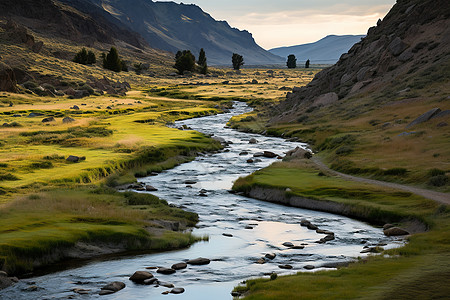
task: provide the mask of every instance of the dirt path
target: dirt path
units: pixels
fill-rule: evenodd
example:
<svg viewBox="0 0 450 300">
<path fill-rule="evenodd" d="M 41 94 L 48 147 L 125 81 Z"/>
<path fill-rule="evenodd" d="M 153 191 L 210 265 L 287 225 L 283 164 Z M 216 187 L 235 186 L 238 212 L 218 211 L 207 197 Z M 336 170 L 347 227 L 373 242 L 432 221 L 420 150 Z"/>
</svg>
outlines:
<svg viewBox="0 0 450 300">
<path fill-rule="evenodd" d="M 366 183 L 386 187 L 403 190 L 426 198 L 441 203 L 445 204 L 450 205 L 450 194 L 433 191 L 414 187 L 400 184 L 382 181 L 364 178 L 354 176 L 338 172 L 331 169 L 327 166 L 315 155 L 312 160 L 320 169 L 327 172 L 340 177 L 354 181 Z"/>
</svg>

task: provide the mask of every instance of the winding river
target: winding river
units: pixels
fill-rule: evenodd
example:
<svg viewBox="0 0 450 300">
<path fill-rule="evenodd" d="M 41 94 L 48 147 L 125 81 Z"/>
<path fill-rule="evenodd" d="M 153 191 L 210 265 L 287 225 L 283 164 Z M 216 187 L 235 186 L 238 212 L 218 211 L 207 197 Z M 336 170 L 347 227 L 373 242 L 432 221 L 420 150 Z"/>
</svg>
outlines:
<svg viewBox="0 0 450 300">
<path fill-rule="evenodd" d="M 231 117 L 251 110 L 245 103 L 237 103 L 229 113 L 177 122 L 177 126 L 186 125 L 194 129 L 232 142 L 226 150 L 219 153 L 199 156 L 196 160 L 166 171 L 157 176 L 145 178 L 140 180 L 159 189 L 154 194 L 176 205 L 199 214 L 200 221 L 192 233 L 199 236 L 208 235 L 210 241 L 197 243 L 187 249 L 154 254 L 115 257 L 87 262 L 45 275 L 23 280 L 14 286 L 0 292 L 0 299 L 168 299 L 232 299 L 230 292 L 240 282 L 248 278 L 262 276 L 275 272 L 279 274 L 291 274 L 305 270 L 304 265 L 312 265 L 316 267 L 312 272 L 320 269 L 326 263 L 344 262 L 365 254 L 360 253 L 366 245 L 388 244 L 384 248 L 398 247 L 403 241 L 384 236 L 381 229 L 341 216 L 272 204 L 228 193 L 232 184 L 238 177 L 247 175 L 272 163 L 275 159 L 263 158 L 252 165 L 246 162 L 254 153 L 266 150 L 281 154 L 298 146 L 305 147 L 305 144 L 288 142 L 280 138 L 262 136 L 240 132 L 224 127 Z M 136 271 L 155 266 L 169 267 L 173 264 L 198 257 L 211 258 L 211 264 L 203 266 L 191 266 L 172 275 L 162 275 L 154 273 L 161 281 L 173 283 L 176 287 L 186 288 L 182 295 L 161 295 L 170 288 L 162 287 L 135 285 L 127 279 Z M 301 219 L 307 219 L 320 228 L 334 232 L 336 239 L 323 244 L 314 243 L 325 236 L 300 226 Z M 113 281 L 121 281 L 127 284 L 126 288 L 113 295 L 98 296 L 101 286 Z M 264 264 L 255 263 L 267 253 L 276 253 L 275 259 Z M 288 241 L 297 245 L 305 244 L 305 249 L 291 249 L 281 245 Z M 85 296 L 73 292 L 75 288 L 89 290 Z M 285 264 L 293 265 L 293 269 L 285 270 L 278 267 Z M 249 138 L 257 138 L 258 144 L 249 144 Z M 185 180 L 197 181 L 188 188 Z M 207 197 L 199 196 L 201 189 L 206 190 Z M 28 291 L 31 284 L 37 286 L 37 290 Z M 249 154 L 240 156 L 246 150 Z"/>
</svg>

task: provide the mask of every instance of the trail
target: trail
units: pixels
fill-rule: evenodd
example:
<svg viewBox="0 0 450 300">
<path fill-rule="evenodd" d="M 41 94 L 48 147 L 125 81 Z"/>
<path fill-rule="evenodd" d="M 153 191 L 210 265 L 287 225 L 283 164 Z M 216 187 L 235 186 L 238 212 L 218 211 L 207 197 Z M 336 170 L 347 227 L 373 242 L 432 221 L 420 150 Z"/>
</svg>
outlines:
<svg viewBox="0 0 450 300">
<path fill-rule="evenodd" d="M 376 180 L 354 176 L 335 171 L 331 169 L 327 166 L 316 156 L 311 159 L 321 170 L 346 179 L 354 181 L 376 185 L 396 189 L 403 190 L 426 198 L 443 204 L 450 205 L 450 195 L 447 193 L 443 193 L 400 184 Z"/>
</svg>

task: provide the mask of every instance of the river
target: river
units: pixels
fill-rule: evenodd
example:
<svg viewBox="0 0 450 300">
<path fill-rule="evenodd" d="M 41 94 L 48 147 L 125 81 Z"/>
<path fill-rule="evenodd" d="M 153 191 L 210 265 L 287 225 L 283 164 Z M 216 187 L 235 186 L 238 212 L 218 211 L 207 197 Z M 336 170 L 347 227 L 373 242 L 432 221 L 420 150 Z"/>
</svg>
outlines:
<svg viewBox="0 0 450 300">
<path fill-rule="evenodd" d="M 318 271 L 323 263 L 342 262 L 367 255 L 360 253 L 366 245 L 388 244 L 383 248 L 397 247 L 403 244 L 402 240 L 384 236 L 381 229 L 346 217 L 263 202 L 229 193 L 234 180 L 267 166 L 277 160 L 267 158 L 255 163 L 247 163 L 254 153 L 268 150 L 281 155 L 297 146 L 306 147 L 306 144 L 288 142 L 283 139 L 239 132 L 225 127 L 231 117 L 252 110 L 244 103 L 236 103 L 230 113 L 193 119 L 177 122 L 177 126 L 185 125 L 201 132 L 223 138 L 232 144 L 220 153 L 202 155 L 193 161 L 164 172 L 157 176 L 140 179 L 158 189 L 154 194 L 176 205 L 199 214 L 200 221 L 192 233 L 199 236 L 209 235 L 209 241 L 196 243 L 188 249 L 152 254 L 122 256 L 84 262 L 66 269 L 41 276 L 23 280 L 14 286 L 0 292 L 0 299 L 133 299 L 215 299 L 232 299 L 230 292 L 240 282 L 248 278 L 264 276 L 273 272 L 279 274 L 291 274 L 305 270 L 304 265 L 314 265 Z M 162 295 L 168 288 L 133 284 L 127 278 L 136 271 L 155 266 L 169 267 L 173 264 L 202 256 L 211 259 L 211 264 L 203 266 L 191 266 L 172 275 L 161 275 L 151 270 L 161 281 L 172 283 L 177 287 L 183 287 L 186 291 L 180 295 Z M 322 244 L 314 243 L 325 236 L 300 225 L 301 219 L 307 219 L 320 228 L 335 232 L 335 240 Z M 100 288 L 111 281 L 121 281 L 127 284 L 126 288 L 113 295 L 98 296 Z M 255 263 L 267 253 L 276 253 L 275 259 L 264 264 Z M 305 244 L 305 249 L 291 249 L 283 246 L 283 242 L 291 242 L 297 245 Z M 89 290 L 87 295 L 80 295 L 72 291 L 77 288 Z M 293 265 L 293 269 L 285 270 L 278 267 L 285 264 Z M 198 182 L 188 187 L 185 183 L 186 179 Z M 249 144 L 249 138 L 257 138 L 258 144 Z M 198 195 L 202 189 L 206 190 L 206 197 Z M 38 286 L 37 290 L 28 291 L 31 285 Z M 249 155 L 239 155 L 246 150 Z M 224 232 L 232 237 L 223 236 Z"/>
</svg>

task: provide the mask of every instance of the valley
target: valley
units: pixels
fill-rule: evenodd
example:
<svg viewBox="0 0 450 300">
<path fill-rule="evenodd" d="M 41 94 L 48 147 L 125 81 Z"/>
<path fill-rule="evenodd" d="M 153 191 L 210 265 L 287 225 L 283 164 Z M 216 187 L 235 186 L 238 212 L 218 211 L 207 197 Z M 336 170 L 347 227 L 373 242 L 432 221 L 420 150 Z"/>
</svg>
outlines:
<svg viewBox="0 0 450 300">
<path fill-rule="evenodd" d="M 315 44 L 266 51 L 257 44 L 250 33 L 216 20 L 196 5 L 136 0 L 133 7 L 124 1 L 70 0 L 24 0 L 0 2 L 0 299 L 72 298 L 138 299 L 174 297 L 185 299 L 232 299 L 445 299 L 450 291 L 443 281 L 449 277 L 450 134 L 448 130 L 450 114 L 450 8 L 445 1 L 402 0 L 393 6 L 389 13 L 364 35 L 329 36 Z M 316 54 L 333 60 L 317 59 L 306 69 L 299 53 L 297 68 L 285 68 L 284 55 L 310 47 L 308 56 Z M 243 54 L 244 65 L 232 68 L 232 54 Z M 346 52 L 348 39 L 357 39 L 356 43 Z M 200 62 L 199 54 L 205 49 L 207 59 Z"/>
</svg>

